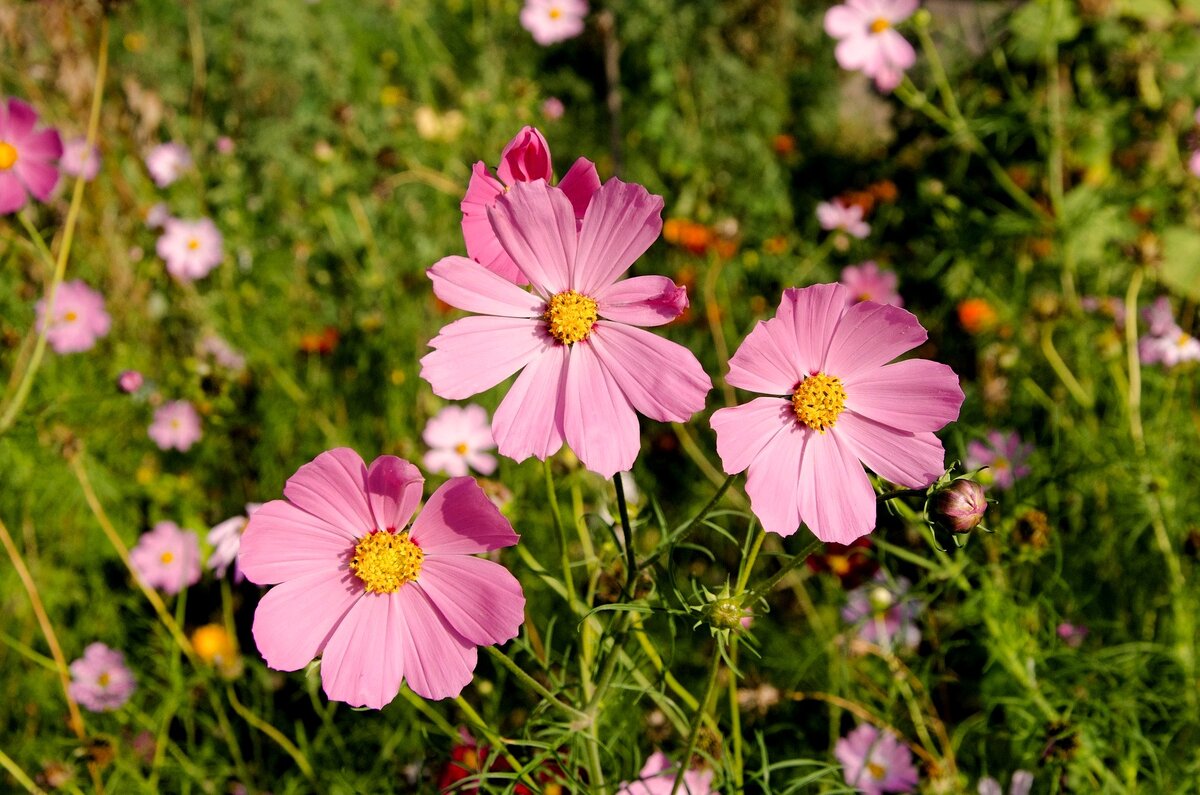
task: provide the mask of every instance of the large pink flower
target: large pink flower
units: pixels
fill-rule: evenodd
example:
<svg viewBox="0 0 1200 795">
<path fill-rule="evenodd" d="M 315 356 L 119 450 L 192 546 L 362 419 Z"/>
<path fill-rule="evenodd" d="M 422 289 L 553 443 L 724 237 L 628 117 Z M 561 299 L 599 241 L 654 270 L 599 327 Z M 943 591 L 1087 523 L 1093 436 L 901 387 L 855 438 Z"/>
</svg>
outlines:
<svg viewBox="0 0 1200 795">
<path fill-rule="evenodd" d="M 873 78 L 881 91 L 892 91 L 898 86 L 905 71 L 913 66 L 917 57 L 912 45 L 894 29 L 894 25 L 909 18 L 917 8 L 918 0 L 849 0 L 828 10 L 824 19 L 825 32 L 839 40 L 834 55 L 842 68 L 853 71 L 860 71 Z"/>
<path fill-rule="evenodd" d="M 35 129 L 39 115 L 27 104 L 11 97 L 6 103 L 0 102 L 0 214 L 11 214 L 25 206 L 30 193 L 43 202 L 48 201 L 59 179 L 59 172 L 53 163 L 63 154 L 63 146 L 58 132 L 51 128 Z"/>
<path fill-rule="evenodd" d="M 381 709 L 397 695 L 402 682 L 427 699 L 455 697 L 472 678 L 479 645 L 500 644 L 516 636 L 523 621 L 524 597 L 520 584 L 503 566 L 473 555 L 516 544 L 518 536 L 472 478 L 455 478 L 438 487 L 409 528 L 408 524 L 421 499 L 424 480 L 415 466 L 394 456 L 380 456 L 368 467 L 354 450 L 340 448 L 325 452 L 301 468 L 286 483 L 283 500 L 270 501 L 252 514 L 242 537 L 238 561 L 245 578 L 262 585 L 277 585 L 260 600 L 252 628 L 259 651 L 272 669 L 298 671 L 320 654 L 323 688 L 330 699 Z"/>
<path fill-rule="evenodd" d="M 488 210 L 516 182 L 551 181 L 553 177 L 552 159 L 547 142 L 536 128 L 525 126 L 503 149 L 495 178 L 482 160 L 474 164 L 467 192 L 459 206 L 463 213 L 462 226 L 468 257 L 510 281 L 523 286 L 529 282 L 500 243 L 488 218 Z M 558 184 L 571 201 L 577 220 L 582 219 L 590 198 L 601 185 L 594 163 L 580 157 Z"/>
<path fill-rule="evenodd" d="M 46 339 L 56 353 L 65 354 L 86 351 L 95 346 L 97 340 L 107 335 L 111 327 L 111 319 L 105 308 L 104 297 L 81 280 L 73 280 L 60 284 L 55 294 L 53 309 L 47 314 L 45 298 L 37 302 L 36 309 L 39 329 L 46 325 Z"/>
<path fill-rule="evenodd" d="M 422 377 L 445 399 L 462 399 L 488 389 L 524 368 L 493 416 L 492 430 L 500 453 L 519 461 L 531 455 L 543 459 L 557 451 L 565 440 L 588 468 L 607 477 L 631 467 L 639 450 L 638 412 L 656 420 L 683 422 L 702 409 L 711 381 L 690 351 L 635 326 L 658 326 L 674 320 L 688 305 L 686 291 L 662 275 L 619 279 L 660 234 L 662 201 L 641 186 L 612 179 L 595 193 L 578 230 L 573 205 L 564 192 L 541 181 L 515 184 L 489 213 L 499 240 L 534 288 L 529 293 L 464 257 L 445 257 L 428 271 L 437 297 L 451 305 L 478 314 L 447 325 L 430 344 L 435 350 L 422 358 Z"/>
<path fill-rule="evenodd" d="M 775 317 L 756 326 L 730 360 L 729 385 L 778 397 L 760 397 L 747 404 L 714 412 L 711 421 L 725 473 L 748 471 L 746 488 L 753 510 L 766 530 L 787 536 L 803 521 L 820 540 L 847 543 L 873 530 L 876 520 L 876 496 L 862 463 L 886 480 L 907 487 L 926 487 L 944 472 L 944 448 L 933 432 L 956 418 L 964 397 L 957 377 L 947 365 L 921 359 L 887 362 L 922 343 L 928 335 L 911 313 L 897 307 L 868 302 L 848 305 L 849 292 L 841 284 L 821 284 L 802 289 L 787 288 Z"/>
</svg>

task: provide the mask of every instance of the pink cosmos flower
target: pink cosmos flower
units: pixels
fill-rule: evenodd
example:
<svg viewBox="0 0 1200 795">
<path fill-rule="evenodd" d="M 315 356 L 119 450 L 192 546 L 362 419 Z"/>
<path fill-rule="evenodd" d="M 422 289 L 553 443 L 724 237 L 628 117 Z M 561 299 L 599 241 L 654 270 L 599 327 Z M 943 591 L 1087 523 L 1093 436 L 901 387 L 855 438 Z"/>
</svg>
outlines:
<svg viewBox="0 0 1200 795">
<path fill-rule="evenodd" d="M 71 681 L 68 688 L 71 698 L 86 709 L 95 712 L 113 711 L 125 704 L 137 688 L 134 675 L 125 662 L 123 653 L 99 642 L 93 642 L 85 648 L 83 656 L 70 664 Z"/>
<path fill-rule="evenodd" d="M 234 582 L 240 582 L 245 578 L 237 564 L 237 558 L 241 543 L 241 537 L 248 523 L 248 518 L 262 506 L 258 503 L 250 503 L 245 506 L 246 514 L 232 517 L 214 526 L 207 534 L 207 542 L 214 547 L 205 566 L 213 571 L 216 577 L 223 578 L 231 563 L 234 567 Z"/>
<path fill-rule="evenodd" d="M 200 580 L 201 572 L 201 557 L 198 539 L 194 531 L 181 529 L 173 521 L 163 521 L 157 523 L 152 530 L 142 535 L 137 544 L 130 552 L 130 561 L 139 579 L 150 587 L 157 588 L 169 594 L 177 594 L 185 587 L 193 585 Z"/>
<path fill-rule="evenodd" d="M 236 146 L 234 140 L 228 136 L 220 136 L 216 142 L 216 148 L 218 152 L 223 155 L 232 154 L 235 150 Z"/>
<path fill-rule="evenodd" d="M 487 412 L 480 406 L 472 404 L 464 407 L 449 405 L 428 421 L 422 435 L 424 442 L 432 448 L 423 458 L 424 467 L 431 472 L 443 472 L 453 477 L 461 477 L 468 474 L 468 469 L 472 468 L 484 475 L 491 475 L 497 467 L 496 459 L 486 452 L 495 448 Z"/>
<path fill-rule="evenodd" d="M 504 643 L 516 636 L 522 623 L 525 600 L 520 584 L 502 565 L 473 556 L 516 544 L 518 536 L 472 478 L 454 478 L 436 489 L 410 527 L 408 523 L 422 497 L 423 478 L 415 466 L 394 456 L 380 456 L 368 467 L 354 450 L 340 448 L 325 452 L 301 468 L 286 482 L 283 499 L 268 502 L 252 515 L 242 538 L 239 563 L 247 579 L 261 585 L 277 585 L 259 601 L 252 629 L 259 650 L 272 669 L 298 671 L 320 654 L 322 683 L 328 698 L 378 709 L 392 701 L 405 681 L 413 692 L 430 699 L 454 698 L 472 678 L 478 646 Z"/>
<path fill-rule="evenodd" d="M 679 774 L 679 768 L 673 764 L 667 756 L 660 751 L 656 751 L 647 760 L 636 781 L 622 783 L 616 795 L 671 795 L 674 791 L 684 795 L 719 795 L 712 787 L 713 771 L 692 769 L 683 772 L 683 780 L 676 791 L 675 784 Z"/>
<path fill-rule="evenodd" d="M 1062 622 L 1056 626 L 1056 634 L 1067 646 L 1073 649 L 1079 648 L 1089 633 L 1089 629 L 1085 626 L 1081 625 L 1077 625 L 1069 622 Z"/>
<path fill-rule="evenodd" d="M 535 290 L 529 293 L 465 257 L 445 257 L 429 270 L 435 294 L 447 304 L 479 314 L 447 325 L 429 345 L 435 350 L 423 357 L 421 375 L 439 396 L 454 400 L 472 396 L 523 370 L 493 416 L 492 431 L 501 454 L 520 461 L 531 455 L 544 459 L 557 451 L 565 440 L 587 468 L 607 477 L 631 468 L 639 450 L 638 412 L 656 420 L 683 422 L 702 407 L 711 382 L 692 353 L 682 347 L 636 327 L 662 325 L 679 316 L 688 305 L 686 290 L 662 275 L 620 279 L 660 234 L 662 200 L 638 185 L 611 179 L 595 193 L 577 230 L 574 208 L 566 193 L 541 181 L 514 184 L 489 213 L 497 238 Z"/>
<path fill-rule="evenodd" d="M 858 587 L 848 593 L 847 604 L 841 609 L 841 617 L 844 622 L 857 628 L 859 639 L 890 651 L 899 646 L 910 650 L 917 648 L 922 636 L 916 620 L 924 608 L 919 601 L 906 596 L 911 584 L 907 578 L 901 577 L 890 580 L 880 572 L 873 580 Z"/>
<path fill-rule="evenodd" d="M 520 24 L 530 32 L 537 43 L 545 46 L 578 36 L 584 30 L 584 20 L 588 12 L 588 4 L 583 0 L 527 0 L 520 14 Z"/>
<path fill-rule="evenodd" d="M 1140 338 L 1138 346 L 1139 357 L 1142 364 L 1160 364 L 1165 368 L 1170 368 L 1187 361 L 1200 361 L 1200 341 L 1190 335 L 1177 325 L 1169 299 L 1165 296 L 1159 296 L 1151 305 L 1142 311 L 1142 315 L 1149 327 L 1148 333 Z"/>
<path fill-rule="evenodd" d="M 0 102 L 0 215 L 14 213 L 24 207 L 30 193 L 43 202 L 49 200 L 59 180 L 59 172 L 53 163 L 63 154 L 63 146 L 58 132 L 52 128 L 35 129 L 39 115 L 27 104 L 11 97 L 6 103 Z"/>
<path fill-rule="evenodd" d="M 98 174 L 101 162 L 99 149 L 94 145 L 88 147 L 86 137 L 78 136 L 67 140 L 64 144 L 63 152 L 60 162 L 60 166 L 63 172 L 69 175 L 81 178 L 86 182 L 92 181 Z"/>
<path fill-rule="evenodd" d="M 192 165 L 192 158 L 187 148 L 181 144 L 171 142 L 157 145 L 150 150 L 145 159 L 147 169 L 156 185 L 160 188 L 166 188 L 178 179 L 181 174 Z"/>
<path fill-rule="evenodd" d="M 913 763 L 911 750 L 891 732 L 880 732 L 869 724 L 863 724 L 838 741 L 835 747 L 835 757 L 843 766 L 846 784 L 867 795 L 881 795 L 888 792 L 909 792 L 917 785 L 919 774 Z"/>
<path fill-rule="evenodd" d="M 848 205 L 835 198 L 832 202 L 822 202 L 817 205 L 816 214 L 821 227 L 826 231 L 841 230 L 858 239 L 866 238 L 870 232 L 871 226 L 863 220 L 863 207 L 856 205 Z"/>
<path fill-rule="evenodd" d="M 524 286 L 529 282 L 501 244 L 489 221 L 488 212 L 502 195 L 517 182 L 551 181 L 553 174 L 551 155 L 546 141 L 539 131 L 527 125 L 508 143 L 502 152 L 496 178 L 492 177 L 486 165 L 481 161 L 474 164 L 467 192 L 460 205 L 463 214 L 462 227 L 468 256 L 485 267 L 512 282 Z M 557 186 L 566 193 L 573 207 L 576 220 L 581 221 L 592 196 L 601 185 L 594 164 L 584 158 L 579 158 Z"/>
<path fill-rule="evenodd" d="M 60 283 L 55 295 L 54 306 L 47 321 L 46 299 L 39 300 L 36 305 L 36 315 L 39 329 L 47 326 L 46 339 L 56 353 L 65 354 L 86 351 L 93 347 L 98 339 L 107 335 L 111 327 L 111 318 L 106 311 L 104 297 L 81 280 Z"/>
<path fill-rule="evenodd" d="M 133 393 L 139 390 L 142 386 L 144 382 L 144 377 L 139 371 L 133 370 L 125 370 L 118 377 L 118 386 L 122 392 L 129 393 Z"/>
<path fill-rule="evenodd" d="M 1033 779 L 1033 774 L 1025 770 L 1018 770 L 1013 773 L 1010 783 L 1009 795 L 1029 795 L 1032 789 Z M 1003 791 L 999 781 L 991 777 L 985 777 L 979 781 L 977 788 L 978 795 L 1003 795 Z"/>
<path fill-rule="evenodd" d="M 201 438 L 202 434 L 200 418 L 192 404 L 186 401 L 181 400 L 166 403 L 156 410 L 153 421 L 149 428 L 149 436 L 161 450 L 175 449 L 185 451 Z"/>
<path fill-rule="evenodd" d="M 828 9 L 824 19 L 824 28 L 829 35 L 839 40 L 835 52 L 838 63 L 843 69 L 861 72 L 874 79 L 879 91 L 890 92 L 898 86 L 905 70 L 914 66 L 916 54 L 910 43 L 893 28 L 896 24 L 909 18 L 917 8 L 918 0 L 848 0 L 845 4 Z"/>
<path fill-rule="evenodd" d="M 1188 169 L 1192 175 L 1200 177 L 1200 149 L 1197 149 L 1190 154 L 1188 162 Z"/>
<path fill-rule="evenodd" d="M 543 102 L 541 106 L 541 113 L 547 120 L 556 121 L 562 118 L 565 113 L 565 107 L 563 102 L 556 97 L 548 97 Z"/>
<path fill-rule="evenodd" d="M 849 265 L 842 270 L 840 282 L 849 291 L 851 304 L 868 301 L 902 307 L 904 302 L 897 290 L 898 276 L 894 271 L 882 271 L 874 261 L 867 261 L 857 265 Z"/>
<path fill-rule="evenodd" d="M 168 272 L 179 281 L 186 282 L 204 277 L 222 262 L 223 254 L 223 239 L 215 224 L 209 219 L 187 220 L 168 218 L 163 225 L 164 230 L 156 245 L 157 254 L 165 261 Z"/>
<path fill-rule="evenodd" d="M 1030 471 L 1025 462 L 1033 450 L 1032 445 L 1022 442 L 1016 431 L 1006 433 L 992 429 L 987 435 L 987 443 L 973 441 L 968 444 L 965 465 L 967 469 L 987 467 L 980 475 L 979 479 L 986 485 L 992 485 L 1002 490 L 1012 489 L 1016 480 L 1028 475 Z"/>
<path fill-rule="evenodd" d="M 748 469 L 746 489 L 753 509 L 766 530 L 787 536 L 803 521 L 820 540 L 847 544 L 875 527 L 876 496 L 862 464 L 893 484 L 916 488 L 927 486 L 943 474 L 944 449 L 934 432 L 956 418 L 964 397 L 957 377 L 947 365 L 921 359 L 887 362 L 925 341 L 928 335 L 914 316 L 902 308 L 869 302 L 848 305 L 849 291 L 840 284 L 822 284 L 801 289 L 787 288 L 775 317 L 757 325 L 730 360 L 729 385 L 769 395 L 740 406 L 718 410 L 711 418 L 724 471 L 731 475 Z"/>
</svg>

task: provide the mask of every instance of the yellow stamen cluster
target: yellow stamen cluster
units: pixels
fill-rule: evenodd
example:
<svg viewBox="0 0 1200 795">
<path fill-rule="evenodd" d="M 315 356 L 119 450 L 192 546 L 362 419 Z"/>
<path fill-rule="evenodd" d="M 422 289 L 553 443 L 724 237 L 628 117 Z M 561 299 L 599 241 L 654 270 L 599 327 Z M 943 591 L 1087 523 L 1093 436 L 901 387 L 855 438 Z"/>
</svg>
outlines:
<svg viewBox="0 0 1200 795">
<path fill-rule="evenodd" d="M 888 20 L 881 17 L 875 19 L 871 24 L 869 29 L 871 33 L 876 34 L 882 33 L 890 27 L 890 24 Z"/>
<path fill-rule="evenodd" d="M 396 533 L 373 531 L 356 544 L 349 568 L 362 582 L 368 593 L 392 593 L 408 582 L 415 580 L 419 575 L 424 554 L 420 547 L 409 539 L 408 531 Z"/>
<path fill-rule="evenodd" d="M 454 450 L 460 455 L 466 455 L 469 449 L 467 443 L 460 443 L 455 446 Z"/>
<path fill-rule="evenodd" d="M 200 245 L 199 241 L 195 238 L 190 238 L 187 242 L 187 248 L 194 251 L 198 249 Z"/>
<path fill-rule="evenodd" d="M 17 161 L 18 157 L 18 153 L 15 147 L 9 143 L 4 141 L 0 141 L 0 171 L 7 170 L 13 167 Z"/>
<path fill-rule="evenodd" d="M 792 398 L 793 409 L 799 421 L 810 428 L 822 433 L 835 425 L 838 417 L 845 407 L 846 393 L 839 378 L 821 373 L 816 373 L 805 378 L 796 388 Z"/>
<path fill-rule="evenodd" d="M 568 345 L 587 339 L 597 319 L 597 301 L 574 290 L 568 290 L 552 296 L 542 317 L 547 322 L 549 334 L 560 342 Z"/>
<path fill-rule="evenodd" d="M 887 771 L 885 767 L 877 763 L 871 762 L 867 764 L 867 769 L 870 775 L 876 780 L 881 780 L 885 778 Z"/>
<path fill-rule="evenodd" d="M 173 553 L 169 552 L 163 552 L 160 556 L 160 560 L 162 564 L 166 565 L 172 563 L 174 559 Z"/>
<path fill-rule="evenodd" d="M 67 311 L 63 316 L 64 321 L 69 322 L 75 322 L 78 318 L 78 314 L 73 311 Z"/>
<path fill-rule="evenodd" d="M 562 15 L 562 10 L 556 6 L 550 8 L 548 13 L 551 20 L 558 20 Z"/>
</svg>

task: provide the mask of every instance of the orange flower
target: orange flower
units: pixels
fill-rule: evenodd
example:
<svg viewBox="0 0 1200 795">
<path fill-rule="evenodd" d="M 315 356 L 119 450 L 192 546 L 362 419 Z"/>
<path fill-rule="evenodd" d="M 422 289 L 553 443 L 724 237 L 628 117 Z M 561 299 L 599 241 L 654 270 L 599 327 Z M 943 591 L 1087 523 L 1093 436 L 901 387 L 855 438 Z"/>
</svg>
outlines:
<svg viewBox="0 0 1200 795">
<path fill-rule="evenodd" d="M 880 203 L 894 203 L 898 197 L 898 189 L 894 182 L 886 179 L 869 185 L 866 190 Z"/>
<path fill-rule="evenodd" d="M 318 332 L 307 332 L 302 335 L 298 345 L 299 350 L 304 353 L 328 355 L 336 348 L 340 336 L 336 328 L 328 326 Z"/>
<path fill-rule="evenodd" d="M 959 303 L 957 309 L 959 321 L 962 326 L 968 333 L 977 334 L 990 329 L 995 325 L 998 319 L 996 311 L 986 299 L 980 298 L 968 298 Z"/>
<path fill-rule="evenodd" d="M 794 136 L 787 134 L 778 134 L 773 137 L 771 143 L 772 148 L 775 153 L 780 156 L 786 156 L 794 153 L 796 146 L 796 140 Z"/>
</svg>

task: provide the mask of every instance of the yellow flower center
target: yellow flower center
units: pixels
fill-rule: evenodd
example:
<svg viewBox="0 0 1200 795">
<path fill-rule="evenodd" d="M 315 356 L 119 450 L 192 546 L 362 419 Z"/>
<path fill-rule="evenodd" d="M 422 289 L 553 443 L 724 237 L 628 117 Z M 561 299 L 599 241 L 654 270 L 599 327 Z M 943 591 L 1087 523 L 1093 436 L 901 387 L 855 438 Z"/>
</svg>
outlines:
<svg viewBox="0 0 1200 795">
<path fill-rule="evenodd" d="M 551 20 L 558 20 L 562 16 L 562 12 L 560 8 L 556 7 L 551 7 L 548 13 Z"/>
<path fill-rule="evenodd" d="M 78 316 L 76 312 L 72 311 L 68 311 L 63 315 L 63 320 L 67 322 L 73 322 L 77 320 Z"/>
<path fill-rule="evenodd" d="M 0 141 L 0 171 L 7 170 L 13 167 L 17 161 L 18 155 L 16 148 L 8 142 Z"/>
<path fill-rule="evenodd" d="M 169 552 L 163 552 L 160 557 L 161 563 L 165 565 L 170 564 L 174 559 L 173 553 Z"/>
<path fill-rule="evenodd" d="M 889 28 L 890 24 L 888 20 L 881 17 L 879 17 L 872 22 L 869 28 L 872 34 L 877 34 L 881 33 Z"/>
<path fill-rule="evenodd" d="M 1176 340 L 1176 346 L 1181 348 L 1185 346 L 1190 339 L 1190 335 L 1186 332 L 1180 330 L 1180 333 Z"/>
<path fill-rule="evenodd" d="M 363 583 L 366 591 L 370 593 L 392 593 L 408 582 L 415 580 L 419 575 L 424 554 L 418 545 L 411 541 L 407 531 L 397 533 L 374 531 L 357 543 L 349 568 Z"/>
<path fill-rule="evenodd" d="M 106 671 L 101 674 L 97 679 L 97 684 L 101 687 L 105 687 L 109 685 L 111 681 L 111 677 L 110 673 Z"/>
<path fill-rule="evenodd" d="M 543 319 L 547 322 L 549 332 L 557 341 L 568 345 L 587 339 L 597 319 L 597 302 L 592 298 L 572 290 L 568 290 L 557 294 L 551 298 L 543 315 Z"/>
<path fill-rule="evenodd" d="M 829 428 L 834 426 L 845 405 L 846 393 L 839 378 L 821 373 L 816 373 L 805 378 L 796 388 L 792 398 L 793 409 L 799 421 L 810 428 L 823 433 Z"/>
<path fill-rule="evenodd" d="M 465 455 L 468 451 L 468 445 L 465 443 L 459 443 L 454 448 L 456 452 L 460 455 Z"/>
<path fill-rule="evenodd" d="M 867 770 L 872 777 L 877 780 L 882 780 L 886 775 L 887 771 L 885 767 L 879 764 L 871 762 L 867 766 Z"/>
<path fill-rule="evenodd" d="M 843 576 L 849 573 L 851 566 L 848 558 L 840 555 L 829 555 L 827 561 L 831 572 L 839 576 Z"/>
<path fill-rule="evenodd" d="M 195 238 L 190 238 L 187 243 L 187 248 L 190 250 L 195 250 L 199 248 L 200 242 Z"/>
</svg>

